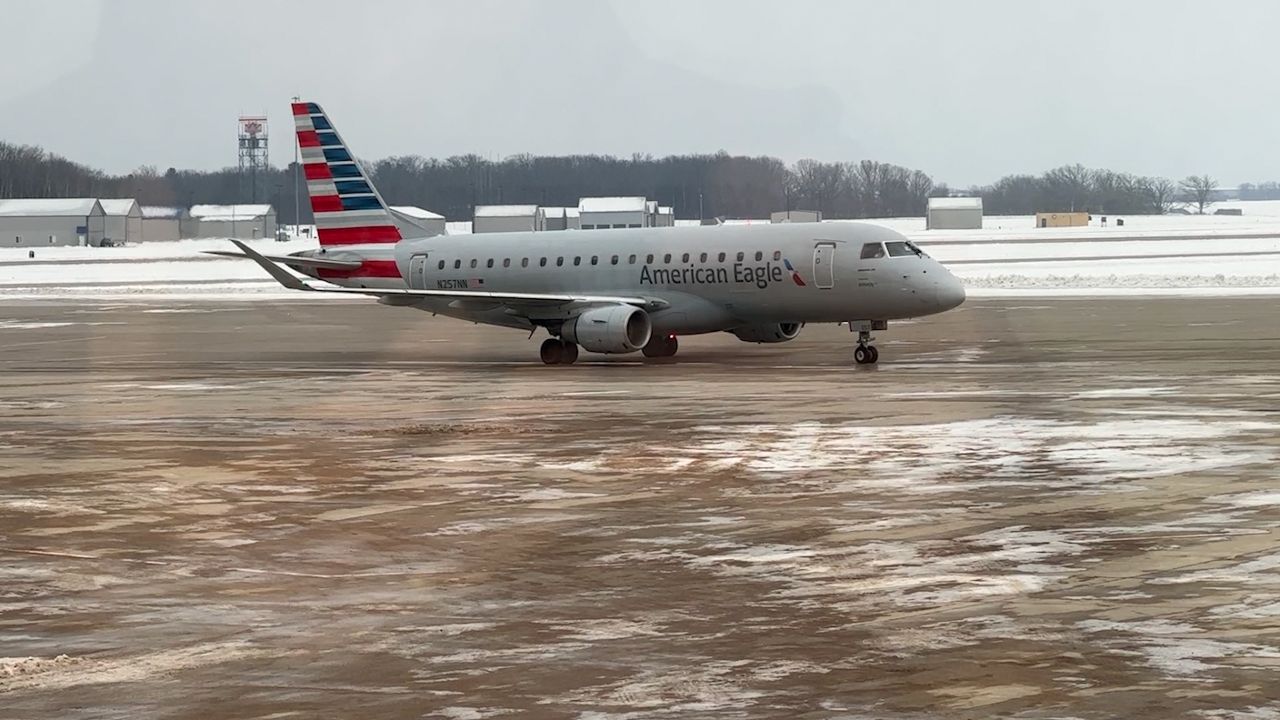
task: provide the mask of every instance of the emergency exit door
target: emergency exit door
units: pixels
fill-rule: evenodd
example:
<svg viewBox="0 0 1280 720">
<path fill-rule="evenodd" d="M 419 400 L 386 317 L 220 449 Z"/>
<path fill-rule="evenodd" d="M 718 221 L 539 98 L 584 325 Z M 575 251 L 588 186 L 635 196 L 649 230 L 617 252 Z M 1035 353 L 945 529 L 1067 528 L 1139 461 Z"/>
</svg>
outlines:
<svg viewBox="0 0 1280 720">
<path fill-rule="evenodd" d="M 821 242 L 815 245 L 813 263 L 813 274 L 815 286 L 820 289 L 831 289 L 834 284 L 834 262 L 835 243 Z"/>
</svg>

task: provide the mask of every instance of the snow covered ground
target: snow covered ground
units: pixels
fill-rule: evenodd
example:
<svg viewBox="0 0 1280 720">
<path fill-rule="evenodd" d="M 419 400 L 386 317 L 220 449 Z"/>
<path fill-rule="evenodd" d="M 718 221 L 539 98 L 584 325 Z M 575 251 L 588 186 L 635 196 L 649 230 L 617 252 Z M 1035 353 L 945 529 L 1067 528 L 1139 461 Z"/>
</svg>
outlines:
<svg viewBox="0 0 1280 720">
<path fill-rule="evenodd" d="M 1241 208 L 1243 216 L 1130 216 L 1120 228 L 1112 216 L 1103 228 L 1098 217 L 1089 227 L 1036 229 L 1033 217 L 987 217 L 982 230 L 924 230 L 924 218 L 869 220 L 902 231 L 964 280 L 972 296 L 992 295 L 1249 294 L 1280 294 L 1280 201 L 1220 203 L 1213 208 Z M 28 258 L 28 248 L 0 248 L 0 297 L 108 297 L 153 295 L 255 300 L 268 296 L 299 298 L 272 283 L 249 261 L 204 256 L 200 251 L 230 248 L 226 240 L 204 239 L 113 248 L 71 247 L 36 248 L 36 258 Z M 262 239 L 251 243 L 265 253 L 284 254 L 317 247 L 313 239 L 301 238 L 283 242 Z M 468 223 L 450 223 L 451 234 L 469 228 Z M 768 222 L 731 220 L 728 225 Z"/>
</svg>

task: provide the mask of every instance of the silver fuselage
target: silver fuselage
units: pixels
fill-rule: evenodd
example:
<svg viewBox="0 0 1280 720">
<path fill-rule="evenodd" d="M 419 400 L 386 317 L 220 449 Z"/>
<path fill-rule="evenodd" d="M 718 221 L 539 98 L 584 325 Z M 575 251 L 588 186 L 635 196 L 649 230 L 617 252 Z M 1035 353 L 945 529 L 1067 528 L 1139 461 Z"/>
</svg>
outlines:
<svg viewBox="0 0 1280 720">
<path fill-rule="evenodd" d="M 899 232 L 873 224 L 850 222 L 736 225 L 451 235 L 400 241 L 392 253 L 403 281 L 413 289 L 638 296 L 658 300 L 663 307 L 650 313 L 655 333 L 697 334 L 775 322 L 836 322 L 912 318 L 942 312 L 963 303 L 964 287 L 944 266 L 922 253 L 864 258 L 864 245 L 907 241 Z M 518 316 L 496 303 L 428 298 L 415 300 L 414 307 L 459 319 L 530 329 L 537 320 Z"/>
</svg>

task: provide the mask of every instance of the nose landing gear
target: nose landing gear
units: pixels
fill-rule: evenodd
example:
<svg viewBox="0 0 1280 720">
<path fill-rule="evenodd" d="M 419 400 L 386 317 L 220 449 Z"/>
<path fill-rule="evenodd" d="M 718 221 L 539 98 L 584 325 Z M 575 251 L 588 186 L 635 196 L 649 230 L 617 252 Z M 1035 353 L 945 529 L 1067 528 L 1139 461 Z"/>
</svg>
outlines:
<svg viewBox="0 0 1280 720">
<path fill-rule="evenodd" d="M 874 345 L 864 344 L 871 339 L 868 334 L 865 342 L 861 337 L 858 345 L 855 349 L 854 354 L 855 363 L 859 364 L 874 364 L 878 362 L 878 350 Z"/>
<path fill-rule="evenodd" d="M 854 362 L 860 365 L 877 364 L 879 356 L 877 348 L 871 343 L 874 339 L 870 333 L 874 330 L 887 330 L 887 321 L 851 321 L 849 325 L 850 331 L 858 333 L 858 341 L 854 353 Z"/>
</svg>

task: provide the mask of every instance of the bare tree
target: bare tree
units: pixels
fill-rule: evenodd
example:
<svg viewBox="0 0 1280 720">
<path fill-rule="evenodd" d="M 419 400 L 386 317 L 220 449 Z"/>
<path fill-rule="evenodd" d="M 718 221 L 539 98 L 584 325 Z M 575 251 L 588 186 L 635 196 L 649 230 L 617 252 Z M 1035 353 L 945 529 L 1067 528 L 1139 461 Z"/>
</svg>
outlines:
<svg viewBox="0 0 1280 720">
<path fill-rule="evenodd" d="M 1212 199 L 1218 188 L 1217 181 L 1207 175 L 1192 175 L 1182 181 L 1181 186 L 1189 203 L 1196 205 L 1198 214 L 1203 215 L 1207 206 L 1212 203 Z"/>
<path fill-rule="evenodd" d="M 1159 214 L 1166 214 L 1171 210 L 1176 198 L 1178 188 L 1174 183 L 1166 178 L 1151 177 L 1142 179 L 1142 188 L 1147 197 L 1152 212 Z"/>
</svg>

